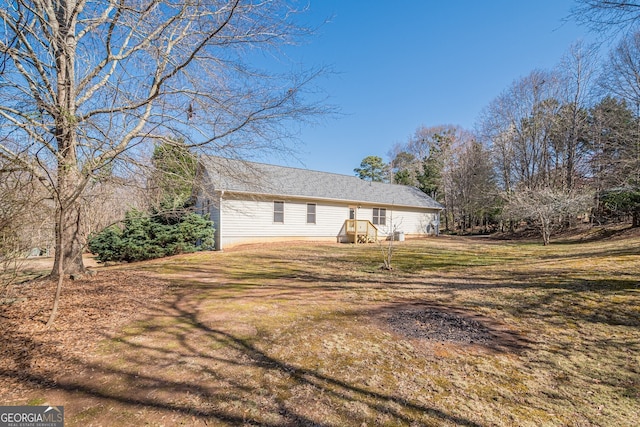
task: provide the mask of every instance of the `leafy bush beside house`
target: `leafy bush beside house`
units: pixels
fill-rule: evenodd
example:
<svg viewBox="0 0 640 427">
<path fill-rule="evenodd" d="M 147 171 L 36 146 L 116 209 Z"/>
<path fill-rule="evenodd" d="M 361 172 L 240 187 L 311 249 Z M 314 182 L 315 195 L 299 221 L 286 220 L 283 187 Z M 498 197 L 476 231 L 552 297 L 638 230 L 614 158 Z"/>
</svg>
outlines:
<svg viewBox="0 0 640 427">
<path fill-rule="evenodd" d="M 148 216 L 137 210 L 127 212 L 123 228 L 111 226 L 94 235 L 89 237 L 89 250 L 96 255 L 97 260 L 101 262 L 114 261 L 121 261 L 132 262 L 179 254 L 212 249 L 214 244 L 214 230 L 212 221 L 206 219 L 202 216 L 194 213 L 188 213 L 177 220 L 169 222 L 161 216 Z"/>
<path fill-rule="evenodd" d="M 192 195 L 197 159 L 181 139 L 160 142 L 155 148 L 152 159 L 152 169 L 147 189 L 152 201 L 149 213 L 133 210 L 127 212 L 121 226 L 112 226 L 89 238 L 89 250 L 96 255 L 100 262 L 114 261 L 138 261 L 214 248 L 214 234 L 213 223 L 204 217 L 191 212 L 193 205 Z"/>
</svg>

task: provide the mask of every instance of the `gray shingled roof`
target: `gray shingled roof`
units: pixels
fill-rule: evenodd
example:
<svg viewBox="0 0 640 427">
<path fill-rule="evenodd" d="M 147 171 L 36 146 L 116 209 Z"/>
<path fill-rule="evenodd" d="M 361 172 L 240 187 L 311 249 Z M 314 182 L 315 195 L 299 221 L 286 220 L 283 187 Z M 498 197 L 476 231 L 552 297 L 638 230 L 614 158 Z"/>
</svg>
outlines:
<svg viewBox="0 0 640 427">
<path fill-rule="evenodd" d="M 338 201 L 437 209 L 442 209 L 443 206 L 415 187 L 400 185 L 365 181 L 357 177 L 290 167 L 278 166 L 205 155 L 201 160 L 210 186 L 215 190 L 250 194 Z"/>
</svg>

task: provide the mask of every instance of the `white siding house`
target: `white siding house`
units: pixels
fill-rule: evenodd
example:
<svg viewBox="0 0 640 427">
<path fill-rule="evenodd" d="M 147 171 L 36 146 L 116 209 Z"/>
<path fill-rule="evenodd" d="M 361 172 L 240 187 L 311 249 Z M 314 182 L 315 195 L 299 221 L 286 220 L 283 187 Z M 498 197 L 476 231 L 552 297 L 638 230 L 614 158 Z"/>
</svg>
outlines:
<svg viewBox="0 0 640 427">
<path fill-rule="evenodd" d="M 348 241 L 349 237 L 345 229 L 348 219 L 369 223 L 369 228 L 376 228 L 378 239 L 385 239 L 391 232 L 402 233 L 406 236 L 417 236 L 438 233 L 441 205 L 415 187 L 364 181 L 357 177 L 208 156 L 201 159 L 199 176 L 201 183 L 196 205 L 204 214 L 208 213 L 215 226 L 215 245 L 217 250 L 241 243 L 274 241 L 279 240 L 319 240 Z"/>
</svg>

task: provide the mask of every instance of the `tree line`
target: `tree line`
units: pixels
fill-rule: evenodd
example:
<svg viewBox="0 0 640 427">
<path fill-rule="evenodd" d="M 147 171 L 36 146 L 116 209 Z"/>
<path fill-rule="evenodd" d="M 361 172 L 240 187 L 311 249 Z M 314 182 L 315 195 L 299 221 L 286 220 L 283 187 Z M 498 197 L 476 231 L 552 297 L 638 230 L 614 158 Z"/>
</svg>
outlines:
<svg viewBox="0 0 640 427">
<path fill-rule="evenodd" d="M 596 47 L 579 42 L 571 47 L 552 70 L 536 70 L 516 80 L 484 108 L 473 131 L 453 125 L 419 127 L 407 141 L 390 148 L 388 165 L 378 156 L 367 157 L 355 172 L 361 178 L 413 185 L 444 205 L 443 227 L 453 231 L 464 231 L 476 227 L 485 231 L 515 227 L 521 223 L 535 224 L 547 244 L 554 229 L 570 226 L 580 219 L 594 223 L 630 219 L 634 227 L 640 226 L 640 78 L 640 32 L 627 32 L 601 61 Z"/>
</svg>

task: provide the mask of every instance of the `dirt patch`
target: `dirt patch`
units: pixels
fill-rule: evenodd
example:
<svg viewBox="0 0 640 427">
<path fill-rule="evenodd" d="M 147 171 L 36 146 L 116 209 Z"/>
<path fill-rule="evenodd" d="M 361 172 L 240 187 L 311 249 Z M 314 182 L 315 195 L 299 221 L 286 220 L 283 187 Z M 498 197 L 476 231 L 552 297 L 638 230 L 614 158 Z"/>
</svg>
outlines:
<svg viewBox="0 0 640 427">
<path fill-rule="evenodd" d="M 465 345 L 481 346 L 495 351 L 506 352 L 518 352 L 528 345 L 528 341 L 503 324 L 470 311 L 434 305 L 403 305 L 385 307 L 377 316 L 382 326 L 396 334 L 408 339 L 435 342 L 441 342 Z"/>
<path fill-rule="evenodd" d="M 391 328 L 398 333 L 410 338 L 416 338 L 440 341 L 447 341 L 465 344 L 482 344 L 486 345 L 491 342 L 493 337 L 489 330 L 480 323 L 474 320 L 464 318 L 456 314 L 445 312 L 435 309 L 427 309 L 423 310 L 401 311 L 390 314 L 387 319 Z"/>
</svg>

